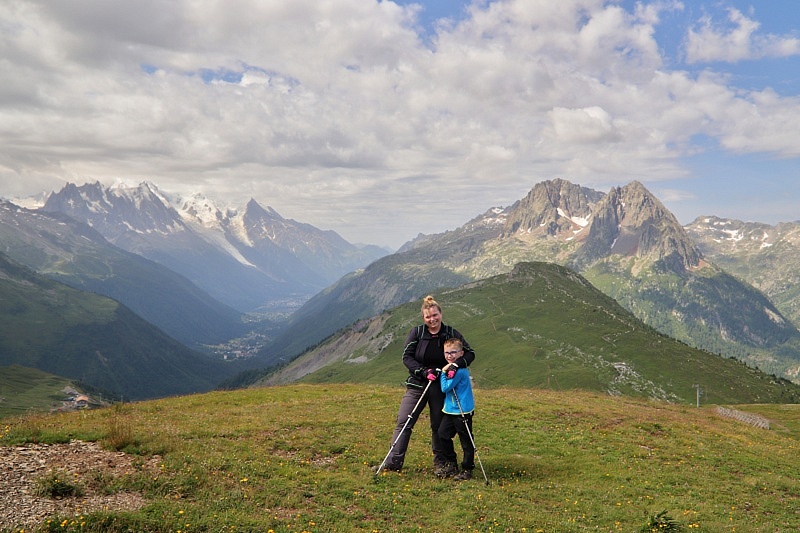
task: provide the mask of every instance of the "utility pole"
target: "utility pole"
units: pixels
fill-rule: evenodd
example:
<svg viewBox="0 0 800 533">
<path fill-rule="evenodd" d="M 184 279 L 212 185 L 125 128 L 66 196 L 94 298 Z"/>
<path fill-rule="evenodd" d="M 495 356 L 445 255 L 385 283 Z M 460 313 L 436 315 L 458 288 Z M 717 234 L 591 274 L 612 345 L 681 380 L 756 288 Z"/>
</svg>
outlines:
<svg viewBox="0 0 800 533">
<path fill-rule="evenodd" d="M 694 384 L 693 386 L 696 390 L 696 405 L 699 409 L 700 405 L 700 398 L 702 393 L 701 390 L 701 386 L 698 384 Z"/>
</svg>

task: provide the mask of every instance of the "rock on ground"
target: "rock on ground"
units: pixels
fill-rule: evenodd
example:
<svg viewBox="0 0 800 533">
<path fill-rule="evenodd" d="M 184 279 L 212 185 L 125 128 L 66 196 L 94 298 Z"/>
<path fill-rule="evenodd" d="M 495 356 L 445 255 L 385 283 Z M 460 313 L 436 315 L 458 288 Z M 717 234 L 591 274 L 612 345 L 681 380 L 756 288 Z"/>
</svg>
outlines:
<svg viewBox="0 0 800 533">
<path fill-rule="evenodd" d="M 144 467 L 157 476 L 161 459 L 157 456 L 146 458 L 101 449 L 100 444 L 73 440 L 67 444 L 30 444 L 14 447 L 0 447 L 0 530 L 9 529 L 33 528 L 47 519 L 57 516 L 63 519 L 77 517 L 96 510 L 135 510 L 147 503 L 141 494 L 129 492 L 106 494 L 99 490 L 97 480 L 108 480 L 134 474 Z M 36 495 L 37 480 L 55 471 L 68 474 L 72 483 L 83 488 L 83 495 L 74 497 L 50 498 Z"/>
</svg>

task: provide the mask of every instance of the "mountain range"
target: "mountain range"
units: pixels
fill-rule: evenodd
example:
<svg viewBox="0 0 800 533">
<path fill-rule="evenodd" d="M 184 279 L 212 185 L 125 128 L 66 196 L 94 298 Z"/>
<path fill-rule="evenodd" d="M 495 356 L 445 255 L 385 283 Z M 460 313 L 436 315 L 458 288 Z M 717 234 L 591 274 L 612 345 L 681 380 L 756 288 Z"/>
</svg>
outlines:
<svg viewBox="0 0 800 533">
<path fill-rule="evenodd" d="M 135 187 L 121 186 L 107 188 L 99 183 L 80 185 L 69 184 L 48 197 L 42 208 L 43 212 L 63 214 L 87 224 L 114 245 L 163 265 L 186 278 L 217 300 L 241 312 L 294 308 L 344 275 L 364 266 L 389 252 L 374 245 L 359 247 L 346 241 L 333 231 L 324 231 L 310 225 L 281 217 L 274 209 L 263 207 L 251 199 L 243 209 L 220 209 L 207 197 L 199 194 L 170 198 L 151 183 L 145 182 Z"/>
<path fill-rule="evenodd" d="M 36 275 L 39 283 L 31 285 L 46 303 L 52 290 L 45 280 L 63 283 L 86 297 L 69 299 L 56 313 L 16 313 L 15 307 L 4 310 L 12 315 L 0 341 L 0 364 L 21 364 L 74 379 L 117 395 L 134 399 L 207 390 L 248 365 L 241 359 L 226 363 L 198 352 L 259 332 L 270 331 L 275 323 L 263 317 L 245 318 L 243 311 L 221 302 L 188 277 L 204 282 L 216 295 L 247 310 L 276 310 L 276 314 L 287 313 L 338 275 L 388 251 L 372 246 L 359 247 L 349 244 L 335 233 L 281 218 L 275 211 L 250 201 L 241 215 L 229 209 L 224 214 L 198 194 L 182 202 L 180 213 L 152 184 L 144 183 L 137 187 L 107 189 L 98 184 L 70 185 L 48 197 L 40 209 L 28 209 L 7 201 L 0 201 L 0 252 L 7 263 Z M 75 301 L 86 301 L 88 307 L 117 306 L 113 317 L 81 319 L 81 327 L 60 327 L 58 315 L 71 316 L 89 311 Z M 109 354 L 109 342 L 119 343 Z M 99 294 L 114 300 L 98 299 Z"/>
<path fill-rule="evenodd" d="M 704 217 L 685 227 L 638 181 L 603 193 L 559 179 L 537 183 L 526 197 L 507 207 L 493 207 L 461 227 L 439 234 L 418 236 L 395 253 L 373 246 L 355 246 L 329 231 L 284 218 L 253 200 L 241 209 L 221 209 L 202 195 L 168 197 L 150 182 L 134 187 L 106 188 L 99 184 L 69 185 L 49 196 L 40 209 L 26 209 L 9 202 L 0 202 L 0 250 L 11 263 L 74 288 L 114 298 L 124 311 L 142 318 L 182 344 L 171 345 L 175 355 L 196 348 L 232 339 L 266 323 L 244 320 L 244 313 L 269 313 L 275 318 L 267 344 L 244 364 L 208 365 L 200 373 L 199 390 L 244 368 L 274 370 L 351 326 L 422 297 L 504 275 L 529 262 L 554 263 L 577 273 L 654 330 L 723 359 L 735 358 L 774 375 L 797 378 L 800 367 L 800 338 L 795 319 L 799 305 L 794 291 L 793 225 L 768 226 Z M 747 228 L 754 243 L 760 230 L 773 236 L 744 250 L 743 240 L 720 239 L 734 234 L 733 226 Z"/>
<path fill-rule="evenodd" d="M 554 262 L 575 270 L 647 324 L 661 332 L 696 347 L 728 357 L 734 357 L 773 374 L 794 376 L 800 364 L 800 333 L 767 296 L 743 280 L 732 275 L 709 260 L 678 221 L 641 183 L 635 181 L 602 193 L 559 179 L 537 183 L 527 196 L 505 209 L 493 208 L 458 229 L 415 239 L 395 254 L 377 260 L 364 269 L 345 277 L 315 296 L 293 315 L 288 328 L 260 354 L 266 363 L 280 365 L 294 358 L 306 346 L 313 346 L 342 327 L 431 292 L 508 272 L 518 263 L 530 261 Z"/>
<path fill-rule="evenodd" d="M 192 348 L 199 348 L 204 345 L 220 343 L 243 334 L 247 329 L 239 312 L 218 302 L 187 279 L 162 265 L 116 247 L 91 227 L 62 214 L 26 209 L 9 202 L 0 201 L 0 251 L 10 259 L 48 278 L 62 282 L 74 288 L 99 294 L 115 299 L 180 342 Z"/>
<path fill-rule="evenodd" d="M 800 323 L 800 250 L 800 222 L 786 222 L 773 225 L 707 216 L 696 219 L 685 227 L 688 234 L 698 246 L 702 253 L 728 272 L 752 285 L 770 298 L 786 317 L 796 324 Z"/>
</svg>

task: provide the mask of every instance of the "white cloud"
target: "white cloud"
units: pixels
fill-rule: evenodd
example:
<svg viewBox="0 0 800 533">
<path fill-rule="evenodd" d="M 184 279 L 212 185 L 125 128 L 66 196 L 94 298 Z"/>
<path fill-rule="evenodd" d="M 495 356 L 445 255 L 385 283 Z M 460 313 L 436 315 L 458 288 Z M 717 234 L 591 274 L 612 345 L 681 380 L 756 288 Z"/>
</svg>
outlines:
<svg viewBox="0 0 800 533">
<path fill-rule="evenodd" d="M 269 1 L 109 0 L 7 0 L 0 9 L 0 196 L 62 187 L 64 181 L 152 180 L 168 192 L 202 192 L 228 202 L 254 198 L 286 216 L 342 232 L 347 239 L 397 244 L 415 235 L 452 228 L 491 206 L 512 203 L 542 179 L 559 176 L 602 189 L 634 179 L 649 182 L 686 176 L 680 157 L 695 152 L 694 136 L 707 136 L 734 152 L 764 151 L 783 157 L 797 157 L 795 127 L 800 117 L 800 101 L 768 91 L 740 91 L 724 73 L 668 70 L 655 37 L 663 12 L 683 9 L 680 2 L 637 3 L 633 11 L 606 0 L 534 0 L 476 1 L 463 21 L 442 26 L 428 41 L 414 32 L 418 7 L 401 7 L 388 0 Z M 692 43 L 707 42 L 713 51 L 735 43 L 740 57 L 791 46 L 790 38 L 760 37 L 752 20 L 738 14 L 734 31 L 715 30 L 710 22 L 692 33 Z"/>
<path fill-rule="evenodd" d="M 570 143 L 588 143 L 614 141 L 619 138 L 615 131 L 610 115 L 603 109 L 596 106 L 586 108 L 574 109 L 555 108 L 552 112 L 553 124 L 558 141 Z"/>
<path fill-rule="evenodd" d="M 728 20 L 731 26 L 723 27 L 717 26 L 710 17 L 706 16 L 700 21 L 698 30 L 690 29 L 687 33 L 685 46 L 688 63 L 698 63 L 718 61 L 733 62 L 759 59 L 767 57 L 784 57 L 800 55 L 800 39 L 794 37 L 769 34 L 763 35 L 757 33 L 760 27 L 759 22 L 746 16 L 740 11 L 734 8 L 728 8 Z"/>
<path fill-rule="evenodd" d="M 678 202 L 696 199 L 696 195 L 689 191 L 677 189 L 664 188 L 660 188 L 654 192 L 662 202 Z"/>
</svg>

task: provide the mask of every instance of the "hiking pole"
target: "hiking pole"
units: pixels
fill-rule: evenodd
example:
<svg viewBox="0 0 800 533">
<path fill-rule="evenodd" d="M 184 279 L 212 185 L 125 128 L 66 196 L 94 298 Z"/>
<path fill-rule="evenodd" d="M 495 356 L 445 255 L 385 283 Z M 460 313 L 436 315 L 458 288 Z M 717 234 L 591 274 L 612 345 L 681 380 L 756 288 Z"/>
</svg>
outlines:
<svg viewBox="0 0 800 533">
<path fill-rule="evenodd" d="M 379 475 L 385 464 L 385 462 L 391 454 L 395 446 L 399 440 L 408 425 L 411 421 L 413 416 L 423 399 L 424 399 L 429 387 L 434 382 L 429 380 L 422 394 L 417 402 L 409 414 L 404 424 L 393 443 L 392 443 L 388 452 L 381 464 L 379 468 L 376 470 L 375 475 Z"/>
<path fill-rule="evenodd" d="M 487 486 L 490 484 L 479 455 L 478 450 L 476 445 L 471 431 L 470 430 L 468 422 L 461 406 L 461 404 L 455 389 L 452 389 L 453 394 L 467 432 L 471 442 L 475 451 L 475 456 L 478 461 L 484 477 Z"/>
</svg>

